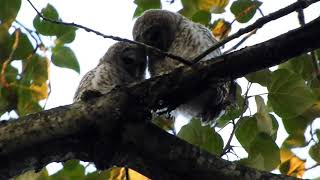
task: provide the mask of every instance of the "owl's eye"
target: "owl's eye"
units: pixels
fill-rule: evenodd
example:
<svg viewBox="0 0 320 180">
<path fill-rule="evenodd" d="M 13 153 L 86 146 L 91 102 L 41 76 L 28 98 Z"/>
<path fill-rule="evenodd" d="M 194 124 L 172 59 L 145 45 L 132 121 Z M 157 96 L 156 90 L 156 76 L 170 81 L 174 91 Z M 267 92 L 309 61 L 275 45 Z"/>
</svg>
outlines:
<svg viewBox="0 0 320 180">
<path fill-rule="evenodd" d="M 156 30 L 152 31 L 150 30 L 146 32 L 146 38 L 148 41 L 149 42 L 156 42 L 159 37 L 160 39 L 160 31 Z"/>
<path fill-rule="evenodd" d="M 135 60 L 133 58 L 129 57 L 123 57 L 122 60 L 124 63 L 130 65 L 128 64 L 133 64 Z"/>
<path fill-rule="evenodd" d="M 169 37 L 171 37 L 170 29 L 165 26 L 152 26 L 143 33 L 142 35 L 144 38 L 144 42 L 149 45 L 154 46 L 158 48 L 166 51 L 168 47 L 168 45 L 171 40 Z"/>
</svg>

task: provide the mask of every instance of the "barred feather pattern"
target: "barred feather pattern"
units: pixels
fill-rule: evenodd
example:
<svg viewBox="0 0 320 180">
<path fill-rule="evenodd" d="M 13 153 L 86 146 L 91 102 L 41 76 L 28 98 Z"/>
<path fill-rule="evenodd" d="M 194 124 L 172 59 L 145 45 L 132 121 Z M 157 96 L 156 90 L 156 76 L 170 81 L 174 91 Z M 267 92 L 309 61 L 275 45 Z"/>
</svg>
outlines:
<svg viewBox="0 0 320 180">
<path fill-rule="evenodd" d="M 129 43 L 123 42 L 118 42 L 109 48 L 105 55 L 101 58 L 99 63 L 96 67 L 85 74 L 80 82 L 77 90 L 74 96 L 73 101 L 80 101 L 82 96 L 84 92 L 89 90 L 96 91 L 102 94 L 106 94 L 116 86 L 131 83 L 137 81 L 143 80 L 145 72 L 146 64 L 145 54 L 143 49 L 135 45 Z"/>
<path fill-rule="evenodd" d="M 164 10 L 147 10 L 142 16 L 138 18 L 134 26 L 133 33 L 134 39 L 157 47 L 163 50 L 182 57 L 187 60 L 191 60 L 218 42 L 211 34 L 210 30 L 198 23 L 194 23 L 181 15 L 176 13 Z M 214 84 L 210 85 L 210 88 L 201 93 L 197 96 L 186 102 L 178 107 L 177 111 L 187 116 L 198 117 L 205 123 L 213 124 L 215 122 L 215 118 L 221 114 L 225 108 L 225 103 L 228 97 L 230 83 L 226 82 L 219 84 Z M 149 59 L 148 67 L 150 71 L 151 77 L 167 73 L 180 66 L 184 66 L 183 64 L 168 57 L 164 57 L 153 53 L 148 53 Z M 216 49 L 201 60 L 203 61 L 221 55 L 220 49 Z"/>
</svg>

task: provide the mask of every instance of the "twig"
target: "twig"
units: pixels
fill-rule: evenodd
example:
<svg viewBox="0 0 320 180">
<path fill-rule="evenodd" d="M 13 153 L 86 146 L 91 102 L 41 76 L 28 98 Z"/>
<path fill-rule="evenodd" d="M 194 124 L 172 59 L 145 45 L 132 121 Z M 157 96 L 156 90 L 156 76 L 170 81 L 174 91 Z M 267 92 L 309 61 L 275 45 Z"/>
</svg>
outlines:
<svg viewBox="0 0 320 180">
<path fill-rule="evenodd" d="M 233 128 L 229 138 L 220 156 L 221 157 L 227 153 L 232 146 L 230 145 L 234 135 L 237 127 L 239 123 L 239 120 L 235 123 L 235 120 L 232 120 L 232 122 Z M 251 82 L 248 82 L 247 89 L 245 93 L 245 97 L 244 99 L 243 106 L 242 105 L 243 109 L 246 105 L 246 101 L 248 97 L 248 94 L 252 84 Z M 242 118 L 244 113 L 242 113 L 242 114 L 239 119 L 240 119 Z"/>
<path fill-rule="evenodd" d="M 258 7 L 257 9 L 263 18 L 265 16 L 262 10 Z"/>
<path fill-rule="evenodd" d="M 305 169 L 305 171 L 307 171 L 317 167 L 320 166 L 320 163 L 317 163 L 312 166 Z"/>
<path fill-rule="evenodd" d="M 82 25 L 71 22 L 64 22 L 60 20 L 54 20 L 46 17 L 40 12 L 37 9 L 32 3 L 30 0 L 27 0 L 32 7 L 36 12 L 38 16 L 42 18 L 44 20 L 52 23 L 57 24 L 63 25 L 76 27 L 84 30 L 88 32 L 90 32 L 95 33 L 95 34 L 104 38 L 107 38 L 112 39 L 116 41 L 119 41 L 131 43 L 145 48 L 152 51 L 165 56 L 169 57 L 178 61 L 186 65 L 191 65 L 193 64 L 189 61 L 179 56 L 166 52 L 163 51 L 157 48 L 140 42 L 127 39 L 115 36 L 110 35 L 106 35 L 100 32 L 84 26 Z"/>
<path fill-rule="evenodd" d="M 34 54 L 40 46 L 42 44 L 43 44 L 39 34 L 23 25 L 22 23 L 17 20 L 15 20 L 15 24 L 16 23 L 29 33 L 30 36 L 34 39 L 36 43 L 36 47 L 34 49 L 32 54 Z M 35 37 L 33 33 L 35 33 L 37 36 L 37 38 Z"/>
<path fill-rule="evenodd" d="M 84 168 L 86 169 L 91 165 L 93 165 L 92 161 L 91 163 L 90 161 Z"/>
<path fill-rule="evenodd" d="M 304 26 L 305 24 L 305 19 L 303 9 L 298 9 L 297 11 L 298 15 L 298 19 L 301 26 Z M 299 2 L 302 0 L 297 0 Z"/>
<path fill-rule="evenodd" d="M 223 53 L 224 54 L 231 52 L 231 51 L 236 49 L 248 39 L 257 32 L 258 28 L 257 28 L 252 31 L 242 39 L 235 45 L 234 46 Z M 257 8 L 262 17 L 263 17 L 265 16 L 260 8 Z"/>
<path fill-rule="evenodd" d="M 257 32 L 258 29 L 256 29 L 252 31 L 248 34 L 235 45 L 231 48 L 224 52 L 223 54 L 226 54 L 236 49 L 242 44 L 250 37 Z"/>
<path fill-rule="evenodd" d="M 124 168 L 125 168 L 125 174 L 126 180 L 130 180 L 129 173 L 129 169 L 126 165 Z"/>
<path fill-rule="evenodd" d="M 257 21 L 250 25 L 245 28 L 239 29 L 238 32 L 220 41 L 196 57 L 191 61 L 193 64 L 198 62 L 199 61 L 207 55 L 215 50 L 220 47 L 224 45 L 230 41 L 241 36 L 242 35 L 251 31 L 255 29 L 260 28 L 267 23 L 274 20 L 289 14 L 299 9 L 303 9 L 316 2 L 320 1 L 320 0 L 302 0 L 297 2 L 296 2 L 286 7 L 281 9 L 266 16 L 259 18 Z"/>
<path fill-rule="evenodd" d="M 268 93 L 263 93 L 252 95 L 246 97 L 248 98 L 252 98 L 252 97 L 264 95 L 268 95 L 270 93 L 266 92 Z"/>
<path fill-rule="evenodd" d="M 232 149 L 231 142 L 233 138 L 233 134 L 234 135 L 236 129 L 236 125 L 235 120 L 232 120 L 232 124 L 233 126 L 232 131 L 228 140 L 225 147 L 224 147 L 220 156 L 221 157 L 227 154 L 227 152 L 230 152 L 231 147 Z"/>
<path fill-rule="evenodd" d="M 52 91 L 51 90 L 51 82 L 49 79 L 48 85 L 49 89 L 48 96 L 46 99 L 44 104 L 42 108 L 45 109 L 47 105 L 49 97 L 50 97 Z"/>
</svg>

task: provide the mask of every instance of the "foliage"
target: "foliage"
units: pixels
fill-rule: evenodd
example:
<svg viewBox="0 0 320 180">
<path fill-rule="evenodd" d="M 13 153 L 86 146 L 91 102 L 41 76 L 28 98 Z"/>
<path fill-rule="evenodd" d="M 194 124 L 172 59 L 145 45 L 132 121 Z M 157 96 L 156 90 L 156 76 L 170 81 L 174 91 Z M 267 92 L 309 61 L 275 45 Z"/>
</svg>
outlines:
<svg viewBox="0 0 320 180">
<path fill-rule="evenodd" d="M 319 97 L 319 81 L 317 75 L 315 64 L 312 60 L 312 55 L 308 54 L 303 54 L 278 66 L 277 70 L 273 71 L 266 69 L 256 72 L 250 74 L 244 77 L 251 83 L 255 83 L 267 88 L 265 94 L 269 97 L 263 98 L 258 95 L 249 96 L 238 85 L 236 96 L 237 101 L 235 105 L 227 107 L 225 114 L 218 119 L 215 127 L 218 129 L 223 128 L 230 123 L 236 121 L 235 126 L 235 135 L 237 139 L 248 154 L 248 157 L 241 159 L 237 162 L 251 167 L 269 171 L 279 169 L 281 173 L 298 177 L 302 177 L 306 169 L 304 160 L 299 157 L 292 152 L 292 148 L 307 148 L 308 143 L 313 143 L 310 149 L 309 154 L 316 162 L 320 162 L 319 138 L 314 138 L 319 135 L 320 129 L 314 129 L 311 135 L 313 139 L 307 140 L 305 136 L 306 129 L 311 126 L 313 121 L 320 115 Z M 260 9 L 258 8 L 263 5 L 263 1 L 253 0 L 237 0 L 233 1 L 223 0 L 181 0 L 183 8 L 178 12 L 192 20 L 208 27 L 216 38 L 221 40 L 228 36 L 235 22 L 246 23 L 250 21 Z M 213 130 L 209 133 L 208 127 L 201 126 L 199 122 L 193 119 L 186 126 L 182 127 L 177 136 L 214 154 L 221 153 L 223 141 L 218 133 Z M 283 124 L 286 130 L 289 135 L 282 144 L 281 148 L 275 143 L 279 126 L 278 123 Z M 254 97 L 256 101 L 257 112 L 252 115 L 244 116 L 243 114 L 249 106 L 248 98 Z M 234 15 L 234 19 L 230 21 L 223 18 L 213 19 L 215 14 L 220 14 L 226 12 L 228 7 L 230 12 Z M 316 54 L 320 57 L 320 50 L 316 50 Z M 225 148 L 231 147 L 233 146 L 228 144 Z M 216 143 L 208 139 L 215 139 Z M 267 100 L 267 105 L 263 102 Z"/>
<path fill-rule="evenodd" d="M 84 165 L 80 164 L 80 160 L 70 160 L 64 163 L 63 164 L 63 168 L 57 172 L 49 176 L 47 171 L 46 168 L 42 169 L 41 171 L 36 173 L 33 171 L 29 171 L 19 176 L 14 178 L 16 180 L 62 180 L 60 179 L 67 180 L 101 180 L 112 179 L 123 180 L 127 179 L 125 174 L 125 168 L 120 168 L 116 167 L 108 169 L 109 170 L 90 172 L 92 173 L 86 173 L 86 168 Z M 135 179 L 144 180 L 148 180 L 150 179 L 146 177 L 131 169 L 128 169 L 128 174 L 130 178 Z"/>
<path fill-rule="evenodd" d="M 188 125 L 183 126 L 177 135 L 179 137 L 183 139 L 192 144 L 199 146 L 200 148 L 205 150 L 211 153 L 216 155 L 220 155 L 222 153 L 223 147 L 223 141 L 220 135 L 216 132 L 209 126 L 202 126 L 200 120 L 196 119 L 192 119 Z"/>
<path fill-rule="evenodd" d="M 79 73 L 80 68 L 75 55 L 71 49 L 65 45 L 71 43 L 75 39 L 76 33 L 76 28 L 68 26 L 63 26 L 51 23 L 43 20 L 37 15 L 34 19 L 34 29 L 25 26 L 19 22 L 16 18 L 21 6 L 21 0 L 1 0 L 0 15 L 0 66 L 1 70 L 0 93 L 0 116 L 6 112 L 14 111 L 21 116 L 43 110 L 40 102 L 48 98 L 49 94 L 49 71 L 51 62 L 57 66 L 69 68 L 74 70 Z M 47 17 L 56 20 L 60 20 L 58 12 L 52 5 L 48 4 L 41 12 Z M 44 44 L 42 38 L 55 38 L 52 43 Z M 46 51 L 52 51 L 52 58 L 46 56 Z"/>
<path fill-rule="evenodd" d="M 181 129 L 177 136 L 213 154 L 219 155 L 230 152 L 231 145 L 225 143 L 218 132 L 230 123 L 234 124 L 234 135 L 249 156 L 236 161 L 242 164 L 263 170 L 271 171 L 278 168 L 281 173 L 293 176 L 302 177 L 306 169 L 304 160 L 293 153 L 292 148 L 307 148 L 310 143 L 309 156 L 320 164 L 320 129 L 311 128 L 313 122 L 320 114 L 320 86 L 319 75 L 316 70 L 319 59 L 315 57 L 316 62 L 311 61 L 315 58 L 309 54 L 304 54 L 278 66 L 277 70 L 266 69 L 244 76 L 250 82 L 267 88 L 268 98 L 257 95 L 248 95 L 249 87 L 245 91 L 238 85 L 236 94 L 237 100 L 235 105 L 227 107 L 225 114 L 218 119 L 215 128 L 201 125 L 198 119 L 193 119 Z M 43 110 L 40 102 L 48 98 L 49 94 L 49 72 L 51 63 L 59 67 L 71 69 L 79 73 L 80 69 L 75 53 L 68 46 L 76 37 L 76 28 L 52 23 L 42 19 L 39 15 L 34 16 L 33 27 L 25 27 L 16 18 L 21 6 L 21 0 L 0 0 L 0 84 L 0 114 L 14 111 L 20 116 Z M 259 7 L 264 5 L 262 1 L 254 0 L 181 0 L 182 8 L 178 12 L 190 19 L 208 27 L 216 38 L 221 40 L 227 37 L 235 23 L 248 23 L 260 11 Z M 65 162 L 63 169 L 50 176 L 45 168 L 38 173 L 28 172 L 14 179 L 94 179 L 125 179 L 125 168 L 113 168 L 108 170 L 86 173 L 86 168 L 76 160 Z M 163 1 L 157 0 L 135 0 L 136 8 L 134 17 L 141 15 L 146 9 L 162 8 Z M 59 12 L 49 3 L 41 12 L 44 16 L 53 20 L 60 21 Z M 159 126 L 166 130 L 174 130 L 174 120 L 163 117 L 159 117 L 153 120 Z M 283 124 L 289 135 L 280 147 L 275 142 L 277 137 L 279 124 Z M 233 19 L 217 18 L 213 14 L 222 14 L 228 10 L 234 15 Z M 147 178 L 129 169 L 130 176 L 139 179 Z M 257 106 L 257 112 L 244 114 L 250 106 Z M 312 139 L 306 139 L 305 134 L 307 129 L 311 129 L 310 134 Z M 250 105 L 248 99 L 255 97 L 256 105 Z M 320 58 L 320 49 L 314 53 Z M 51 53 L 52 57 L 47 57 L 47 51 Z M 21 69 L 15 65 L 20 63 Z M 46 44 L 42 42 L 51 42 Z"/>
</svg>

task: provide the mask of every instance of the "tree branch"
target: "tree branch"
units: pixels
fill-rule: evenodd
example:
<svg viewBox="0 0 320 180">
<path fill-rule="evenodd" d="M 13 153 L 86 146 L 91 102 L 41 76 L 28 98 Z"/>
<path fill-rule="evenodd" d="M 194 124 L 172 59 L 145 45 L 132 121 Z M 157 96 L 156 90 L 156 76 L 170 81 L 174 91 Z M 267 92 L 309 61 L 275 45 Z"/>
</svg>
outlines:
<svg viewBox="0 0 320 180">
<path fill-rule="evenodd" d="M 207 55 L 225 44 L 230 41 L 234 39 L 239 37 L 244 34 L 252 31 L 256 29 L 260 28 L 264 25 L 269 22 L 280 18 L 293 12 L 297 11 L 297 10 L 306 8 L 310 5 L 314 3 L 320 1 L 318 0 L 300 0 L 288 6 L 270 14 L 266 16 L 264 16 L 260 18 L 252 24 L 244 28 L 238 30 L 238 32 L 231 35 L 211 47 L 192 60 L 193 63 L 197 63 L 199 61 Z"/>
<path fill-rule="evenodd" d="M 244 76 L 249 73 L 282 63 L 290 58 L 320 47 L 320 17 L 302 27 L 267 41 L 223 56 L 214 61 L 201 62 L 191 67 L 180 67 L 169 73 L 123 87 L 117 87 L 103 97 L 52 109 L 23 117 L 19 119 L 0 124 L 0 179 L 6 179 L 30 169 L 39 169 L 49 163 L 56 161 L 63 161 L 74 158 L 94 162 L 98 168 L 105 168 L 110 166 L 116 152 L 132 152 L 142 159 L 145 164 L 150 165 L 152 172 L 155 167 L 160 172 L 167 172 L 174 177 L 192 179 L 268 179 L 272 178 L 279 179 L 295 179 L 287 177 L 244 167 L 213 156 L 157 128 L 150 123 L 144 121 L 150 118 L 150 109 L 154 110 L 171 107 L 175 107 L 191 98 L 206 89 L 212 81 L 218 82 Z M 150 174 L 151 178 L 153 173 L 147 172 L 146 168 L 135 166 L 142 174 Z M 128 160 L 131 165 L 136 162 Z"/>
</svg>

